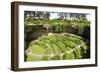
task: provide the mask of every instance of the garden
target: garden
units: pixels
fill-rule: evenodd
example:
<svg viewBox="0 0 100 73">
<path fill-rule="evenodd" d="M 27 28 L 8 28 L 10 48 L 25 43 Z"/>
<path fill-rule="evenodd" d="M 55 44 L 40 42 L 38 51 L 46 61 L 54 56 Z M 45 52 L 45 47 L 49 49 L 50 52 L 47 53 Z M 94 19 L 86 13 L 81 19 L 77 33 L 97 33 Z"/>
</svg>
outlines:
<svg viewBox="0 0 100 73">
<path fill-rule="evenodd" d="M 41 61 L 58 60 L 66 60 L 83 59 L 90 58 L 90 21 L 86 18 L 87 14 L 72 13 L 56 12 L 48 12 L 26 11 L 24 14 L 25 18 L 24 19 L 24 38 L 25 56 L 25 61 Z"/>
</svg>

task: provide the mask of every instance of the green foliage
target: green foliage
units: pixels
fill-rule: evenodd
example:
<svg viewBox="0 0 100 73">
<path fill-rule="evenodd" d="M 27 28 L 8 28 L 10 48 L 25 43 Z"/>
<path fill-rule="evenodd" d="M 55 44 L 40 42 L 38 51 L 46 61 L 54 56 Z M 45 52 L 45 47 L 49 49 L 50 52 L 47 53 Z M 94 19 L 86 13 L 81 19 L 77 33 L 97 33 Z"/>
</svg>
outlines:
<svg viewBox="0 0 100 73">
<path fill-rule="evenodd" d="M 50 59 L 54 60 L 60 60 L 60 56 L 59 55 L 56 55 Z"/>
<path fill-rule="evenodd" d="M 30 47 L 32 49 L 32 53 L 40 54 L 44 54 L 45 53 L 45 49 L 38 45 L 35 45 L 35 44 Z"/>
<path fill-rule="evenodd" d="M 82 54 L 81 56 L 82 53 L 81 48 L 78 48 L 74 51 L 76 59 L 78 59 L 82 58 Z"/>
<path fill-rule="evenodd" d="M 64 60 L 68 59 L 66 60 L 75 59 L 75 57 L 74 53 L 64 53 L 63 58 Z"/>
<path fill-rule="evenodd" d="M 33 56 L 33 57 L 26 53 L 27 57 L 27 61 L 36 61 L 36 60 L 38 61 L 43 60 L 47 61 L 48 60 L 63 60 L 61 59 L 67 60 L 76 59 L 80 59 L 87 58 L 86 54 L 87 55 L 88 55 L 87 52 L 88 54 L 87 50 L 89 49 L 89 45 L 86 44 L 89 42 L 83 41 L 85 40 L 81 37 L 76 35 L 70 34 L 53 34 L 46 36 L 42 36 L 38 38 L 38 39 L 31 42 L 27 50 L 26 51 L 30 49 L 31 49 L 31 52 L 36 55 L 40 55 L 40 57 L 38 56 Z M 62 57 L 61 55 L 62 53 Z"/>
<path fill-rule="evenodd" d="M 28 54 L 27 61 L 42 61 L 42 59 L 35 56 L 29 55 Z"/>
<path fill-rule="evenodd" d="M 48 56 L 43 56 L 43 58 L 42 59 L 46 61 L 49 60 L 50 57 Z"/>
<path fill-rule="evenodd" d="M 50 19 L 49 20 L 50 14 L 49 12 L 43 12 L 37 11 L 35 12 L 26 12 L 26 14 L 24 22 L 25 28 L 29 26 L 30 27 L 32 27 L 27 29 L 29 30 L 25 30 L 25 35 L 24 35 L 26 39 L 28 37 L 29 37 L 27 33 L 32 34 L 32 36 L 33 38 L 33 35 L 38 37 L 34 38 L 31 39 L 35 39 L 37 40 L 33 40 L 29 45 L 27 49 L 26 46 L 27 42 L 25 38 L 25 46 L 26 51 L 30 49 L 31 49 L 31 53 L 29 55 L 28 52 L 26 52 L 27 58 L 26 60 L 29 61 L 38 61 L 47 60 L 45 61 L 50 60 L 61 60 L 65 59 L 63 60 L 74 59 L 80 59 L 87 58 L 91 57 L 89 55 L 90 51 L 89 53 L 89 42 L 83 40 L 87 40 L 79 36 L 71 34 L 67 34 L 70 33 L 72 33 L 84 36 L 85 37 L 89 37 L 90 33 L 89 35 L 89 29 L 86 35 L 86 33 L 87 30 L 90 26 L 90 21 L 87 20 L 79 17 L 77 20 L 73 19 L 68 19 L 64 18 L 65 14 L 64 17 L 61 12 L 60 14 L 60 18 Z M 48 36 L 42 36 L 42 34 L 38 35 L 40 34 L 42 29 L 46 35 Z M 40 30 L 38 27 L 38 29 L 32 28 L 35 26 L 40 26 L 41 28 Z M 51 35 L 49 35 L 49 31 L 50 32 L 54 33 Z M 37 31 L 39 30 L 39 34 Z M 69 32 L 66 34 L 64 33 Z M 28 13 L 28 17 L 27 15 Z M 86 31 L 84 31 L 85 29 Z M 29 40 L 28 42 L 30 42 Z M 40 58 L 39 56 L 40 54 Z M 73 17 L 73 14 L 72 15 Z M 35 33 L 37 34 L 34 34 Z"/>
</svg>

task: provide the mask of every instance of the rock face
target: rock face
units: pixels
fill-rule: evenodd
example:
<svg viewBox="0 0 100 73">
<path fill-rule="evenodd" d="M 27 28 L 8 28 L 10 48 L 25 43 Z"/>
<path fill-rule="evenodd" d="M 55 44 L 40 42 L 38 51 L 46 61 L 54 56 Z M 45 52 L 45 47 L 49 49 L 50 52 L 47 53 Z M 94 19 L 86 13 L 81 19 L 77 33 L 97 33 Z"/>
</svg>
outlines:
<svg viewBox="0 0 100 73">
<path fill-rule="evenodd" d="M 27 57 L 26 61 L 41 61 L 56 60 L 68 60 L 79 59 L 83 59 L 90 58 L 90 52 L 89 41 L 86 39 L 76 35 L 67 33 L 54 34 L 50 33 L 50 34 L 43 36 L 42 36 L 37 39 L 32 41 L 29 45 L 27 49 L 26 51 L 25 49 L 25 53 Z"/>
</svg>

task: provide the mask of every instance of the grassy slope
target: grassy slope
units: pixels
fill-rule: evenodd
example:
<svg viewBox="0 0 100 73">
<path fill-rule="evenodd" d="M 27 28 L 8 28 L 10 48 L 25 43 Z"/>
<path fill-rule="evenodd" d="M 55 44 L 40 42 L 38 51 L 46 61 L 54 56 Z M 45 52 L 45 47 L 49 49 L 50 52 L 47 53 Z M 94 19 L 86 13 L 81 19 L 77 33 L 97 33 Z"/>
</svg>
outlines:
<svg viewBox="0 0 100 73">
<path fill-rule="evenodd" d="M 63 60 L 68 59 L 80 59 L 85 58 L 84 56 L 87 52 L 86 50 L 88 49 L 88 45 L 85 44 L 88 43 L 82 40 L 84 39 L 80 37 L 75 35 L 69 35 L 71 36 L 67 35 L 69 36 L 65 35 L 67 36 L 60 34 L 52 34 L 54 35 L 47 36 L 43 36 L 36 40 L 31 42 L 27 50 L 30 49 L 31 49 L 31 52 L 36 55 L 28 54 L 27 53 L 28 58 L 27 56 L 27 61 L 39 61 L 43 60 L 41 61 L 48 60 L 58 60 L 65 59 Z M 80 47 L 75 47 L 79 45 L 80 45 L 82 46 Z M 63 54 L 63 56 L 60 56 L 60 54 Z M 84 43 L 83 44 L 83 45 L 80 44 Z M 80 48 L 83 47 L 85 48 Z M 40 54 L 40 58 L 39 56 Z M 76 50 L 73 50 L 74 49 Z M 85 51 L 82 51 L 83 50 Z"/>
</svg>

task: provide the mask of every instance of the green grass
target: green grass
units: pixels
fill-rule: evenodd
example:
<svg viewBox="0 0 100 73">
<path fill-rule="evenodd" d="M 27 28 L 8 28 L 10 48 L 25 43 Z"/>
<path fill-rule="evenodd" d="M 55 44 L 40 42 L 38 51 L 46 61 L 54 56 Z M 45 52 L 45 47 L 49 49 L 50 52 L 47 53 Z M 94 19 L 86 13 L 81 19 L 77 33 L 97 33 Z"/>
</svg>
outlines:
<svg viewBox="0 0 100 73">
<path fill-rule="evenodd" d="M 89 49 L 89 45 L 86 45 L 89 43 L 83 40 L 85 39 L 81 37 L 76 35 L 68 34 L 63 34 L 59 33 L 61 34 L 53 34 L 46 36 L 42 36 L 37 39 L 38 40 L 33 40 L 29 45 L 26 51 L 31 49 L 32 50 L 28 52 L 33 54 L 29 54 L 26 52 L 27 57 L 26 61 L 43 61 L 47 60 L 45 61 L 50 60 L 62 60 L 81 59 L 87 58 L 88 55 L 86 54 L 89 52 L 87 52 Z M 59 54 L 63 54 L 62 56 Z M 84 56 L 85 54 L 85 58 Z"/>
</svg>

